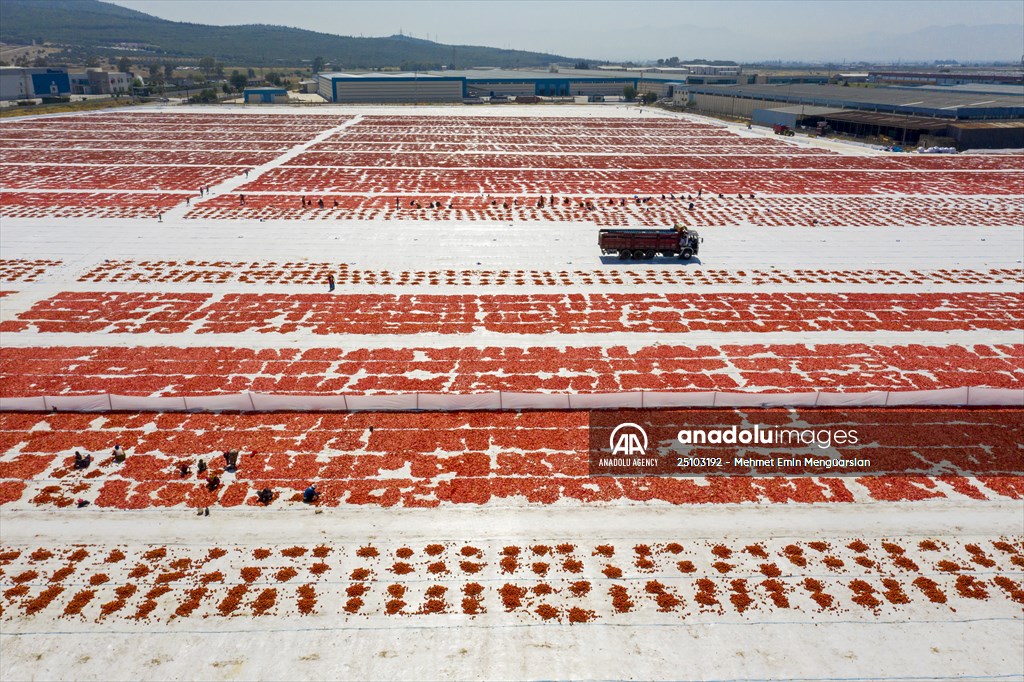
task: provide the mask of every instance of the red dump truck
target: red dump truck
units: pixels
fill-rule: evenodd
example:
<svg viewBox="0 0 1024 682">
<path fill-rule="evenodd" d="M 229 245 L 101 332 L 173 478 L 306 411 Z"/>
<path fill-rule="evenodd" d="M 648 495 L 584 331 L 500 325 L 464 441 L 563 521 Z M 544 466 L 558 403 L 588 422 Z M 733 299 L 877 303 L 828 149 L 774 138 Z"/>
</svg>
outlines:
<svg viewBox="0 0 1024 682">
<path fill-rule="evenodd" d="M 702 239 L 697 232 L 692 230 L 656 229 L 600 229 L 599 234 L 599 246 L 603 254 L 617 254 L 621 260 L 652 259 L 658 254 L 665 256 L 689 259 L 697 254 Z"/>
</svg>

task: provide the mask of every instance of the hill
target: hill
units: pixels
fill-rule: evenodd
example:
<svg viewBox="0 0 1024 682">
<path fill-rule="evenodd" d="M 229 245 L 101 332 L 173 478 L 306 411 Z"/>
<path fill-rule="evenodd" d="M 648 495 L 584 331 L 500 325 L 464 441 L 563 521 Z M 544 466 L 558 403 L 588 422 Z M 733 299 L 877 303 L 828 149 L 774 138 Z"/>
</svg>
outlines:
<svg viewBox="0 0 1024 682">
<path fill-rule="evenodd" d="M 116 57 L 127 53 L 134 61 L 146 57 L 197 59 L 209 56 L 227 64 L 261 66 L 296 65 L 319 56 L 334 68 L 360 68 L 453 65 L 456 69 L 484 65 L 507 67 L 547 66 L 551 62 L 577 61 L 564 56 L 477 46 L 448 45 L 402 36 L 359 38 L 270 25 L 215 26 L 168 21 L 140 12 L 96 0 L 4 0 L 0 5 L 0 42 L 19 44 L 42 41 L 67 46 L 71 52 L 87 51 L 93 54 Z M 127 52 L 117 46 L 126 44 L 142 45 L 143 52 Z"/>
</svg>

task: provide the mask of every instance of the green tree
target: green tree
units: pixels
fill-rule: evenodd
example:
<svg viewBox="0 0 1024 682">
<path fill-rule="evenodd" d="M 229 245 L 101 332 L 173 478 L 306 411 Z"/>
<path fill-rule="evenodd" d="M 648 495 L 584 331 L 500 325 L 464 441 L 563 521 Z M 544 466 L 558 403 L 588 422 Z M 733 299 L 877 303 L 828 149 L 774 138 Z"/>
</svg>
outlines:
<svg viewBox="0 0 1024 682">
<path fill-rule="evenodd" d="M 256 78 L 256 73 L 254 69 L 252 68 L 248 68 L 247 71 L 247 78 L 252 79 Z"/>
<path fill-rule="evenodd" d="M 325 65 L 325 61 L 323 57 L 318 56 L 313 59 L 312 66 L 312 73 L 316 74 L 322 71 Z"/>
<path fill-rule="evenodd" d="M 630 84 L 626 84 L 623 89 L 623 97 L 628 101 L 632 101 L 636 96 L 636 88 Z"/>
<path fill-rule="evenodd" d="M 653 103 L 658 99 L 658 95 L 653 92 L 647 92 L 642 95 L 641 100 L 644 103 L 649 104 Z"/>
<path fill-rule="evenodd" d="M 243 91 L 248 81 L 246 75 L 241 73 L 237 70 L 234 70 L 229 79 L 230 84 L 236 91 Z"/>
<path fill-rule="evenodd" d="M 215 102 L 217 99 L 217 94 L 215 90 L 211 88 L 203 90 L 198 94 L 190 98 L 189 102 L 198 103 L 206 103 Z"/>
<path fill-rule="evenodd" d="M 99 57 L 94 55 L 90 55 L 85 62 L 85 66 L 88 68 L 96 68 L 100 66 L 101 62 Z"/>
<path fill-rule="evenodd" d="M 199 66 L 202 71 L 206 76 L 210 76 L 214 72 L 216 61 L 211 57 L 203 57 L 199 62 Z"/>
<path fill-rule="evenodd" d="M 130 71 L 132 64 L 131 60 L 126 56 L 122 56 L 117 63 L 117 68 L 119 72 L 126 73 Z"/>
<path fill-rule="evenodd" d="M 32 64 L 35 67 L 44 67 L 48 66 L 48 61 L 46 55 L 41 55 L 36 57 Z"/>
<path fill-rule="evenodd" d="M 169 80 L 173 79 L 176 66 L 173 62 L 164 62 L 162 66 L 163 66 L 164 76 L 165 80 Z"/>
<path fill-rule="evenodd" d="M 280 85 L 282 81 L 281 75 L 273 71 L 265 73 L 264 77 L 267 82 L 276 85 Z"/>
</svg>

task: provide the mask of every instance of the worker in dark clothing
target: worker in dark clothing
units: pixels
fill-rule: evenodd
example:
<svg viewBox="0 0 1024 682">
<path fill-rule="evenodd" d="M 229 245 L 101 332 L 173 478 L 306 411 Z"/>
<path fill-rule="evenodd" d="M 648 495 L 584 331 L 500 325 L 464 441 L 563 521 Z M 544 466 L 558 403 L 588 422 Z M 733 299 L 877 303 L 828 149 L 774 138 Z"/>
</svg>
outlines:
<svg viewBox="0 0 1024 682">
<path fill-rule="evenodd" d="M 328 284 L 329 288 L 329 292 L 334 292 L 336 284 L 335 278 L 333 274 L 328 274 L 327 279 Z"/>
<path fill-rule="evenodd" d="M 273 497 L 273 492 L 268 488 L 264 488 L 258 492 L 257 497 L 260 503 L 264 505 L 268 505 L 272 501 Z"/>
<path fill-rule="evenodd" d="M 315 484 L 311 484 L 303 493 L 303 501 L 306 503 L 311 503 L 317 500 L 320 495 L 316 489 Z"/>
</svg>

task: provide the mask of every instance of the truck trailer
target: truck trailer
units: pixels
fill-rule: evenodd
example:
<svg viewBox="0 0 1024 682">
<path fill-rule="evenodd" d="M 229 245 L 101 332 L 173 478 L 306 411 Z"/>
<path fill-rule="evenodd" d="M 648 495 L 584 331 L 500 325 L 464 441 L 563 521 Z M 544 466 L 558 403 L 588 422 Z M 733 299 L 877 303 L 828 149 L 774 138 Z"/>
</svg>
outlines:
<svg viewBox="0 0 1024 682">
<path fill-rule="evenodd" d="M 698 254 L 702 239 L 696 231 L 690 230 L 660 229 L 600 229 L 599 234 L 599 246 L 603 254 L 618 255 L 621 260 L 631 260 L 652 259 L 658 254 L 669 257 L 676 257 L 687 260 Z"/>
</svg>

